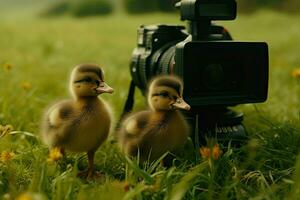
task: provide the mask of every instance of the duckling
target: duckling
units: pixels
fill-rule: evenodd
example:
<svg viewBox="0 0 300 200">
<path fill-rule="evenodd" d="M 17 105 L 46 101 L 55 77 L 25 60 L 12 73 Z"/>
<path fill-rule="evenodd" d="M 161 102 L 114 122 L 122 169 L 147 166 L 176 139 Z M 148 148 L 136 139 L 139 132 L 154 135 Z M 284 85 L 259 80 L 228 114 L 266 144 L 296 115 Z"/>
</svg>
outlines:
<svg viewBox="0 0 300 200">
<path fill-rule="evenodd" d="M 99 147 L 107 138 L 110 130 L 111 122 L 111 117 L 108 105 L 97 96 L 103 93 L 113 93 L 113 89 L 104 82 L 103 71 L 98 65 L 92 64 L 82 64 L 75 67 L 72 71 L 69 86 L 73 99 L 59 102 L 48 109 L 43 120 L 42 127 L 42 136 L 45 143 L 52 148 L 59 148 L 63 152 L 67 150 L 75 152 L 87 152 L 89 164 L 87 172 L 87 177 L 92 178 L 94 174 L 94 154 Z"/>
<path fill-rule="evenodd" d="M 147 98 L 150 109 L 148 110 L 139 112 L 128 117 L 121 125 L 118 137 L 121 150 L 127 155 L 131 156 L 135 156 L 139 155 L 140 162 L 150 161 L 151 162 L 159 158 L 168 151 L 173 152 L 183 146 L 187 140 L 189 129 L 187 123 L 183 117 L 179 110 L 189 110 L 190 106 L 182 99 L 183 85 L 181 80 L 174 76 L 161 76 L 156 78 L 151 82 Z"/>
</svg>

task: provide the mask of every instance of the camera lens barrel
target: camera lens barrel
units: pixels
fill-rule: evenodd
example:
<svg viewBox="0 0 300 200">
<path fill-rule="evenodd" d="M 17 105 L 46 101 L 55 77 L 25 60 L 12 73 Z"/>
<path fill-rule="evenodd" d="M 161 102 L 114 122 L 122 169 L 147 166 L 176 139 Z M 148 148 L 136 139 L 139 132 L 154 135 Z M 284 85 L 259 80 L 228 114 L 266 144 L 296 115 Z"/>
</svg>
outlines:
<svg viewBox="0 0 300 200">
<path fill-rule="evenodd" d="M 145 94 L 147 87 L 149 81 L 155 76 L 161 74 L 169 74 L 171 67 L 174 63 L 175 49 L 175 45 L 186 38 L 188 34 L 183 26 L 171 25 L 152 25 L 150 26 L 141 26 L 138 30 L 138 47 L 135 48 L 132 58 L 130 67 L 131 75 L 136 86 Z"/>
<path fill-rule="evenodd" d="M 171 46 L 170 46 L 161 57 L 158 68 L 157 73 L 158 74 L 174 74 L 173 69 L 175 62 L 175 58 L 174 60 L 175 54 L 176 44 L 175 44 Z"/>
</svg>

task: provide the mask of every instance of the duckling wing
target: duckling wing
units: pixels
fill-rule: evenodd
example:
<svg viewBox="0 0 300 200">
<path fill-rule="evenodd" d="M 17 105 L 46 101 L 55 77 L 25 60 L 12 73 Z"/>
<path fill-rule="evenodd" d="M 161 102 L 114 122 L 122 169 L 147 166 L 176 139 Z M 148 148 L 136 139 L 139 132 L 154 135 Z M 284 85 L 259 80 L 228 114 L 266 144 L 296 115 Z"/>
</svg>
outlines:
<svg viewBox="0 0 300 200">
<path fill-rule="evenodd" d="M 46 113 L 45 118 L 43 124 L 43 138 L 46 143 L 51 146 L 55 146 L 61 143 L 67 139 L 71 131 L 68 131 L 69 127 L 70 127 L 70 123 L 72 123 L 74 116 L 73 118 L 74 112 L 73 105 L 72 101 L 63 101 L 51 107 Z"/>
<path fill-rule="evenodd" d="M 130 117 L 124 122 L 123 127 L 124 136 L 131 138 L 132 137 L 136 137 L 140 136 L 142 132 L 146 127 L 149 121 L 150 116 L 150 112 L 148 111 L 144 111 L 137 113 Z"/>
<path fill-rule="evenodd" d="M 49 110 L 48 115 L 47 113 L 49 126 L 58 128 L 68 120 L 72 117 L 71 116 L 73 109 L 71 102 L 66 101 L 55 105 L 51 108 Z"/>
</svg>

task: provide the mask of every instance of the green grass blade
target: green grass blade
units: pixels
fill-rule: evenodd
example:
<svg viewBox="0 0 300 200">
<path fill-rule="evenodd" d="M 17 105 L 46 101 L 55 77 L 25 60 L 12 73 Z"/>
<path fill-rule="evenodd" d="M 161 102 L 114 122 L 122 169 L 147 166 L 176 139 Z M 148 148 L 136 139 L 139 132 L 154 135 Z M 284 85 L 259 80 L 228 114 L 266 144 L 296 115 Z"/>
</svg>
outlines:
<svg viewBox="0 0 300 200">
<path fill-rule="evenodd" d="M 145 182 L 148 184 L 153 184 L 154 182 L 154 178 L 152 178 L 150 174 L 149 174 L 145 171 L 141 169 L 140 168 L 138 164 L 134 162 L 129 158 L 126 156 L 125 155 L 125 159 L 128 164 L 136 174 L 144 178 Z"/>
<path fill-rule="evenodd" d="M 151 165 L 148 171 L 150 172 L 148 173 L 153 173 L 156 168 L 158 167 L 161 162 L 162 160 L 163 162 L 163 159 L 170 153 L 168 152 L 167 152 L 163 154 L 160 158 L 155 161 L 156 162 L 151 163 Z"/>
<path fill-rule="evenodd" d="M 292 184 L 292 189 L 288 198 L 286 199 L 300 199 L 300 178 L 299 180 L 300 174 L 300 153 L 297 158 L 297 163 L 296 161 L 294 176 Z"/>
<path fill-rule="evenodd" d="M 176 185 L 174 185 L 169 196 L 165 199 L 170 200 L 181 200 L 184 196 L 187 191 L 191 186 L 192 185 L 192 181 L 198 176 L 200 172 L 207 168 L 208 164 L 208 162 L 203 162 L 192 169 L 182 178 L 181 179 Z"/>
</svg>

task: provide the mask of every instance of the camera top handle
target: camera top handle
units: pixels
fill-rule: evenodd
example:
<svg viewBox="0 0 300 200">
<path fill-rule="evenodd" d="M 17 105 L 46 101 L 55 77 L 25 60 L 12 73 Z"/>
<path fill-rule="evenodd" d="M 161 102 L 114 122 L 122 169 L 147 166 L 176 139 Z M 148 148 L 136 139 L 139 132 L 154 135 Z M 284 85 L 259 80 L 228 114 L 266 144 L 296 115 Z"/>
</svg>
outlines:
<svg viewBox="0 0 300 200">
<path fill-rule="evenodd" d="M 235 0 L 182 0 L 176 4 L 176 8 L 180 9 L 181 20 L 185 20 L 189 21 L 189 32 L 191 35 L 193 41 L 206 40 L 216 40 L 215 38 L 211 39 L 211 34 L 217 31 L 211 29 L 216 29 L 216 26 L 211 26 L 211 21 L 216 20 L 235 20 L 237 13 L 237 5 Z M 226 29 L 221 30 L 226 34 Z M 224 37 L 226 38 L 221 38 L 226 40 L 228 38 Z M 229 41 L 231 38 L 229 35 Z"/>
</svg>

